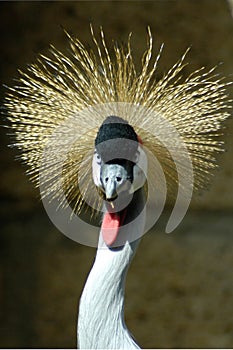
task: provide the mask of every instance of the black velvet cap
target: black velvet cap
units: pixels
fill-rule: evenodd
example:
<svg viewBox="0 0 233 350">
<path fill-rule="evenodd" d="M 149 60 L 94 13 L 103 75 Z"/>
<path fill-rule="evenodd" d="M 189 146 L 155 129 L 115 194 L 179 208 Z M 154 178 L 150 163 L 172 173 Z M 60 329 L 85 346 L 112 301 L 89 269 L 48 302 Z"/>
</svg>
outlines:
<svg viewBox="0 0 233 350">
<path fill-rule="evenodd" d="M 95 141 L 95 146 L 103 161 L 106 162 L 110 162 L 115 159 L 126 159 L 133 160 L 137 151 L 138 147 L 138 140 L 137 135 L 134 130 L 132 126 L 128 124 L 125 120 L 119 117 L 115 116 L 110 116 L 105 119 L 103 123 L 100 127 L 97 134 Z"/>
</svg>

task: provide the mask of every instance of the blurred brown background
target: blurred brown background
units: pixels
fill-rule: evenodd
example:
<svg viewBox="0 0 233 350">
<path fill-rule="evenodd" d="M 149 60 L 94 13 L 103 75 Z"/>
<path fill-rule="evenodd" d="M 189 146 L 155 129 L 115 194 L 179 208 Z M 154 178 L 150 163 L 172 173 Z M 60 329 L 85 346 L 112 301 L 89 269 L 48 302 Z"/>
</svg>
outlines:
<svg viewBox="0 0 233 350">
<path fill-rule="evenodd" d="M 227 151 L 220 159 L 220 169 L 216 172 L 210 190 L 194 201 L 190 210 L 181 224 L 172 235 L 165 235 L 164 230 L 169 211 L 164 214 L 153 230 L 144 237 L 128 275 L 126 295 L 126 320 L 130 329 L 141 346 L 145 348 L 193 348 L 233 348 L 233 342 L 233 183 L 233 146 L 232 138 L 233 122 L 229 119 L 226 130 Z M 1 206 L 0 210 L 1 220 L 0 247 L 1 251 L 0 280 L 0 347 L 21 348 L 71 348 L 76 346 L 76 327 L 78 302 L 86 277 L 94 258 L 95 249 L 78 245 L 61 234 L 50 222 L 39 199 L 39 194 L 29 182 L 24 173 L 25 168 L 13 159 L 18 152 L 7 147 L 10 141 L 9 132 L 1 127 L 1 169 L 0 182 Z M 151 26 L 156 49 L 163 41 L 165 45 L 158 72 L 158 77 L 178 60 L 188 46 L 193 45 L 188 59 L 191 63 L 186 73 L 204 65 L 210 68 L 223 61 L 217 71 L 227 76 L 233 72 L 233 20 L 228 2 L 224 0 L 185 0 L 163 1 L 104 1 L 0 2 L 0 32 L 1 50 L 0 59 L 1 105 L 5 91 L 1 84 L 13 85 L 13 79 L 18 76 L 17 69 L 22 68 L 34 60 L 38 53 L 46 53 L 50 42 L 63 51 L 67 50 L 67 42 L 61 26 L 89 45 L 91 41 L 89 22 L 97 29 L 102 24 L 109 42 L 113 39 L 125 41 L 129 32 L 133 32 L 132 44 L 137 62 L 146 46 L 146 25 Z"/>
</svg>

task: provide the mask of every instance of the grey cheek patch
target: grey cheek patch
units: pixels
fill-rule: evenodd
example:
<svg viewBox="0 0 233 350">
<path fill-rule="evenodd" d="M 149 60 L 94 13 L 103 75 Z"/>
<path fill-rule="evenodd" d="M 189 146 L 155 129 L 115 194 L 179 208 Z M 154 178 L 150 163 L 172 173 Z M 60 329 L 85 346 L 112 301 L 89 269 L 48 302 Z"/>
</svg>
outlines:
<svg viewBox="0 0 233 350">
<path fill-rule="evenodd" d="M 130 191 L 130 193 L 132 193 L 136 191 L 140 188 L 143 187 L 146 181 L 147 177 L 148 164 L 147 163 L 147 158 L 146 154 L 143 149 L 141 145 L 139 145 L 137 155 L 136 162 L 133 169 L 133 182 Z"/>
<path fill-rule="evenodd" d="M 102 188 L 101 177 L 101 167 L 102 161 L 100 156 L 97 152 L 96 150 L 95 150 L 92 162 L 92 172 L 93 180 L 96 186 Z"/>
</svg>

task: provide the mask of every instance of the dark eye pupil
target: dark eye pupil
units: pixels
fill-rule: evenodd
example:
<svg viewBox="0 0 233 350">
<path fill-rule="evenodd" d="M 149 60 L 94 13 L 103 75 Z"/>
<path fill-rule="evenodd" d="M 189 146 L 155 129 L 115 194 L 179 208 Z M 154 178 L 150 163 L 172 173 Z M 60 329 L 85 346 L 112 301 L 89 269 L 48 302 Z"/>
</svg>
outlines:
<svg viewBox="0 0 233 350">
<path fill-rule="evenodd" d="M 106 177 L 105 180 L 105 182 L 108 182 L 108 179 L 110 178 Z"/>
<path fill-rule="evenodd" d="M 121 181 L 121 177 L 116 177 L 117 182 L 120 182 Z"/>
</svg>

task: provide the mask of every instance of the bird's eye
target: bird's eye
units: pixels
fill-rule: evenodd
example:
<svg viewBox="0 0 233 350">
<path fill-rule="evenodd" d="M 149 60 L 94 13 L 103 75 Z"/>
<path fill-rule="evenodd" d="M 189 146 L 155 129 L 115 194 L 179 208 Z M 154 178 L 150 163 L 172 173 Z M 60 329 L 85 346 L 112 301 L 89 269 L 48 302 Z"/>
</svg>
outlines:
<svg viewBox="0 0 233 350">
<path fill-rule="evenodd" d="M 105 179 L 106 184 L 108 182 L 109 178 L 107 176 Z"/>
<path fill-rule="evenodd" d="M 120 177 L 116 177 L 116 181 L 119 182 L 123 179 Z"/>
</svg>

